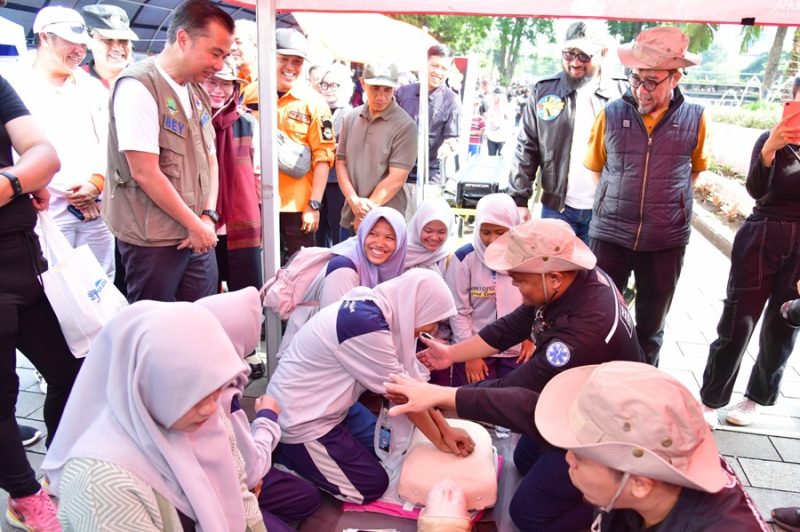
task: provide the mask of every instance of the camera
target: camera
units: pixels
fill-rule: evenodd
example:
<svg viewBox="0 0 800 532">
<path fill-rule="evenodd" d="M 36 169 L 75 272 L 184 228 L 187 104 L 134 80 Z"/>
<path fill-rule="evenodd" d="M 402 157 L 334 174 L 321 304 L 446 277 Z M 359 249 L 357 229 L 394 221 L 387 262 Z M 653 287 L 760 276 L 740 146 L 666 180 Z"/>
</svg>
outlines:
<svg viewBox="0 0 800 532">
<path fill-rule="evenodd" d="M 800 299 L 796 299 L 785 302 L 781 307 L 780 311 L 783 318 L 789 326 L 797 328 L 800 327 Z"/>
</svg>

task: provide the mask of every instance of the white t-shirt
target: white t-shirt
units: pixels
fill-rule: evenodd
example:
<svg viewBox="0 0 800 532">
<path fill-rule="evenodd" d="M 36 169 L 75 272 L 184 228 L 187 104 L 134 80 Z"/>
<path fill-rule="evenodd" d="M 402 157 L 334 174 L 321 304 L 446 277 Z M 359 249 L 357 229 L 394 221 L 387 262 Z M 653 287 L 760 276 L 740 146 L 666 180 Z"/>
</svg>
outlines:
<svg viewBox="0 0 800 532">
<path fill-rule="evenodd" d="M 114 100 L 114 110 L 119 151 L 138 151 L 147 153 L 158 154 L 160 150 L 158 141 L 160 128 L 157 103 L 151 94 L 141 82 L 133 78 L 127 77 L 120 80 L 117 84 Z M 192 119 L 192 107 L 188 87 L 177 83 L 165 72 L 156 59 L 155 63 L 158 73 L 165 79 L 175 92 L 187 118 Z M 209 149 L 213 151 L 213 144 Z"/>
<path fill-rule="evenodd" d="M 568 175 L 568 182 L 566 198 L 566 205 L 576 209 L 591 209 L 594 203 L 596 186 L 591 173 L 583 164 L 588 147 L 591 131 L 596 115 L 601 109 L 596 109 L 592 97 L 597 88 L 597 81 L 594 80 L 576 90 L 576 104 L 570 160 Z"/>
</svg>

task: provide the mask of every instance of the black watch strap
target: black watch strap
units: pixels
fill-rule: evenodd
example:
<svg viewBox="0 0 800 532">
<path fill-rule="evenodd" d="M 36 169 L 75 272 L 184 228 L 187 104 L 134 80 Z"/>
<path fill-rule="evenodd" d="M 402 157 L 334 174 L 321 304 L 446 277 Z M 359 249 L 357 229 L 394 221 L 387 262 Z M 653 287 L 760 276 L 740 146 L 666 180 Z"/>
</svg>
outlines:
<svg viewBox="0 0 800 532">
<path fill-rule="evenodd" d="M 10 182 L 12 187 L 14 197 L 21 195 L 23 193 L 21 184 L 19 178 L 15 175 L 9 172 L 5 171 L 0 171 L 0 175 L 2 175 L 7 178 Z"/>
<path fill-rule="evenodd" d="M 201 215 L 205 215 L 209 217 L 214 223 L 218 223 L 219 221 L 219 213 L 215 210 L 210 209 L 206 209 L 201 212 Z"/>
</svg>

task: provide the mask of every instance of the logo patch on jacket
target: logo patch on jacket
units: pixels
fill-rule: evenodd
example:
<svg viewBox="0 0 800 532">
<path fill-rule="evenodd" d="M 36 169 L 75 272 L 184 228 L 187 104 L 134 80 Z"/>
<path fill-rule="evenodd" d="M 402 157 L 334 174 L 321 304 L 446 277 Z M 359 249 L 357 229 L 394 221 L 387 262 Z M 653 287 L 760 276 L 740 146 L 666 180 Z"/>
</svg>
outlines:
<svg viewBox="0 0 800 532">
<path fill-rule="evenodd" d="M 302 123 L 309 124 L 311 123 L 311 116 L 307 115 L 296 110 L 292 110 L 287 113 L 288 118 Z"/>
<path fill-rule="evenodd" d="M 321 136 L 323 140 L 328 141 L 334 141 L 334 129 L 333 124 L 331 119 L 322 119 L 321 126 Z"/>
<path fill-rule="evenodd" d="M 172 115 L 174 115 L 178 113 L 178 109 L 176 101 L 171 97 L 166 98 L 166 105 L 168 112 Z"/>
<path fill-rule="evenodd" d="M 571 357 L 571 352 L 568 346 L 564 343 L 560 341 L 554 341 L 547 346 L 546 353 L 547 360 L 553 367 L 562 367 L 568 363 Z"/>
<path fill-rule="evenodd" d="M 555 120 L 564 108 L 566 103 L 558 96 L 554 94 L 550 94 L 544 96 L 539 99 L 536 105 L 536 112 L 538 117 L 543 120 L 548 121 Z"/>
</svg>

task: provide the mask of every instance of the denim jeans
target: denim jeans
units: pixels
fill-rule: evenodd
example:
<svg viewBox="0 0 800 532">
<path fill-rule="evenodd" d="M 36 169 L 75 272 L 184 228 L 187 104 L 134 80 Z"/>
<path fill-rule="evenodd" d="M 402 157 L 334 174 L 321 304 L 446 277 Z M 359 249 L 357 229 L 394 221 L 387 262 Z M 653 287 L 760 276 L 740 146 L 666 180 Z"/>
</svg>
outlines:
<svg viewBox="0 0 800 532">
<path fill-rule="evenodd" d="M 588 235 L 590 222 L 592 217 L 592 209 L 577 209 L 566 205 L 563 212 L 551 209 L 542 204 L 541 218 L 549 218 L 560 219 L 566 222 L 570 225 L 577 236 L 588 245 L 589 241 Z"/>
</svg>

